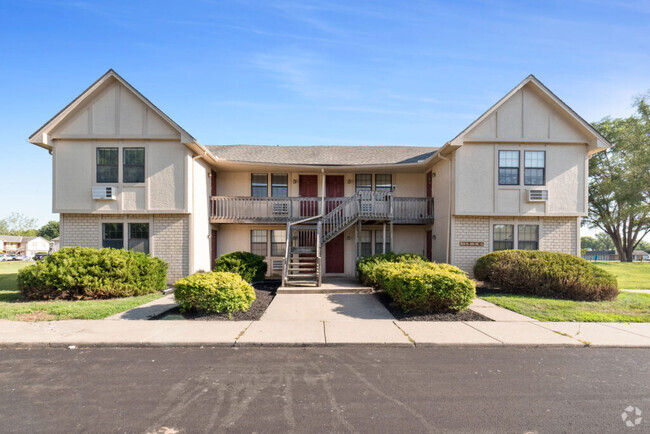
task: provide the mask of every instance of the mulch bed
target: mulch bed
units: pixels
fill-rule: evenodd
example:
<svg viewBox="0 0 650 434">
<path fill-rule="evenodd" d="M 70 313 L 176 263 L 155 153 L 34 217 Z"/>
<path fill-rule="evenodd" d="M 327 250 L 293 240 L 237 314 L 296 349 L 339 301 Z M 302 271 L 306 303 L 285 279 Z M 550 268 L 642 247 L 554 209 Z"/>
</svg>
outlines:
<svg viewBox="0 0 650 434">
<path fill-rule="evenodd" d="M 177 307 L 166 312 L 152 319 L 164 319 L 169 316 L 180 317 L 175 319 L 181 319 L 205 321 L 232 321 L 259 320 L 275 296 L 277 288 L 280 286 L 280 281 L 264 281 L 253 285 L 256 297 L 250 308 L 247 312 L 221 313 L 208 313 L 196 311 L 191 312 L 181 313 L 179 308 Z"/>
<path fill-rule="evenodd" d="M 459 313 L 445 312 L 436 312 L 424 314 L 408 312 L 404 312 L 400 307 L 393 302 L 389 295 L 382 291 L 380 291 L 374 294 L 386 308 L 397 320 L 404 321 L 492 321 L 492 320 L 480 314 L 470 310 L 469 309 Z"/>
</svg>

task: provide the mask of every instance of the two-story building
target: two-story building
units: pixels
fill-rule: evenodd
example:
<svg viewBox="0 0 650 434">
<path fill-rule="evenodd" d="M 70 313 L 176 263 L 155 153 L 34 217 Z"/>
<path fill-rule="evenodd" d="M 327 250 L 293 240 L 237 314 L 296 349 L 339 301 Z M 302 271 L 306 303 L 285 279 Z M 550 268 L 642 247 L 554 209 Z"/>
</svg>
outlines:
<svg viewBox="0 0 650 434">
<path fill-rule="evenodd" d="M 501 249 L 536 249 L 580 254 L 580 219 L 587 214 L 588 158 L 611 144 L 531 74 L 452 140 L 439 147 L 363 146 L 203 146 L 111 69 L 29 138 L 29 142 L 48 149 L 53 157 L 53 211 L 61 215 L 60 246 L 115 247 L 147 252 L 168 261 L 170 281 L 197 271 L 211 269 L 217 256 L 240 249 L 266 256 L 270 275 L 282 276 L 287 285 L 317 283 L 325 276 L 353 276 L 358 257 L 387 251 L 420 253 L 435 261 L 455 264 L 470 273 L 477 257 Z"/>
</svg>

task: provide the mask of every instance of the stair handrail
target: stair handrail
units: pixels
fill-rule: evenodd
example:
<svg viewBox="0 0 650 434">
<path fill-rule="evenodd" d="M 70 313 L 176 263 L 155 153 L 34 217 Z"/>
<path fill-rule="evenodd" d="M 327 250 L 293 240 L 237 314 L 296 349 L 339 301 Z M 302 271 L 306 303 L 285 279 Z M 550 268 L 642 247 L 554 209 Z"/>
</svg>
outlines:
<svg viewBox="0 0 650 434">
<path fill-rule="evenodd" d="M 292 240 L 291 227 L 291 223 L 287 222 L 286 230 L 285 235 L 286 235 L 285 248 L 285 257 L 283 267 L 283 273 L 282 282 L 283 286 L 287 286 L 290 257 L 290 248 Z"/>
</svg>

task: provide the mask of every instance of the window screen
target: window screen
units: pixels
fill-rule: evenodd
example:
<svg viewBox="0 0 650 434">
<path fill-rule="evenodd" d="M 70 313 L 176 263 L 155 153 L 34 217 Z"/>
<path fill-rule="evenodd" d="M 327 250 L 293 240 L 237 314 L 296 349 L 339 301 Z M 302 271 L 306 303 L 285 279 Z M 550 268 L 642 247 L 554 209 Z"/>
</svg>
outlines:
<svg viewBox="0 0 650 434">
<path fill-rule="evenodd" d="M 384 253 L 383 248 L 383 230 L 376 230 L 375 233 L 375 254 L 382 253 Z M 385 252 L 387 253 L 391 251 L 390 239 L 387 236 L 386 245 L 386 250 Z"/>
<path fill-rule="evenodd" d="M 363 258 L 363 256 L 372 256 L 372 232 L 368 230 L 361 230 L 359 239 L 360 245 L 360 254 Z"/>
<path fill-rule="evenodd" d="M 524 181 L 525 185 L 545 185 L 545 151 L 526 151 L 524 154 L 525 165 L 524 176 Z"/>
<path fill-rule="evenodd" d="M 267 230 L 251 230 L 251 253 L 253 253 L 262 256 L 267 256 Z"/>
<path fill-rule="evenodd" d="M 123 148 L 123 183 L 143 183 L 145 175 L 145 152 L 144 148 Z"/>
<path fill-rule="evenodd" d="M 288 174 L 271 174 L 271 197 L 288 197 Z"/>
<path fill-rule="evenodd" d="M 539 250 L 539 225 L 518 225 L 518 249 L 527 250 Z"/>
<path fill-rule="evenodd" d="M 251 197 L 268 197 L 268 175 L 265 173 L 261 174 L 251 174 Z"/>
<path fill-rule="evenodd" d="M 148 254 L 149 252 L 149 223 L 129 223 L 129 232 L 128 249 L 131 250 Z"/>
<path fill-rule="evenodd" d="M 97 148 L 96 153 L 96 177 L 97 183 L 118 183 L 118 148 Z"/>
<path fill-rule="evenodd" d="M 372 174 L 357 174 L 355 177 L 355 192 L 364 191 L 372 191 Z"/>
<path fill-rule="evenodd" d="M 514 225 L 496 224 L 498 225 L 494 225 L 493 234 L 493 251 L 502 250 L 509 250 L 514 248 Z"/>
<path fill-rule="evenodd" d="M 519 185 L 519 151 L 499 151 L 499 185 Z"/>
<path fill-rule="evenodd" d="M 392 191 L 392 174 L 375 174 L 375 191 L 381 191 L 388 192 Z"/>
<path fill-rule="evenodd" d="M 120 249 L 124 248 L 124 244 L 123 223 L 102 223 L 102 248 L 111 248 Z"/>
<path fill-rule="evenodd" d="M 271 230 L 271 256 L 284 256 L 286 249 L 286 230 Z"/>
</svg>

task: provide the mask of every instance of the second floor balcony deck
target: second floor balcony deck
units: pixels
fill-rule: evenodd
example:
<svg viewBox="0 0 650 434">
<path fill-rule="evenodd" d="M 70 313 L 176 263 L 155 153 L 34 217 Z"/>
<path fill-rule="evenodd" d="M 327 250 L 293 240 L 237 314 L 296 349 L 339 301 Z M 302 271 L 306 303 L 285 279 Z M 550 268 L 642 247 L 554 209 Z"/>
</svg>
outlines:
<svg viewBox="0 0 650 434">
<path fill-rule="evenodd" d="M 278 223 L 282 224 L 320 215 L 324 205 L 326 214 L 335 210 L 340 204 L 351 198 L 341 197 L 327 197 L 323 200 L 319 197 L 230 197 L 212 196 L 211 201 L 211 212 L 210 219 L 212 223 Z M 391 221 L 396 224 L 428 224 L 433 222 L 434 214 L 434 203 L 433 198 L 421 197 L 394 197 L 392 193 L 374 192 L 358 192 L 353 199 L 359 202 L 357 207 L 359 219 L 366 221 Z"/>
</svg>

